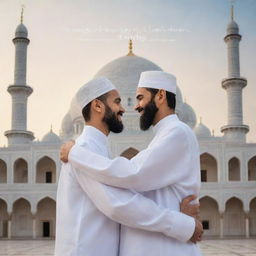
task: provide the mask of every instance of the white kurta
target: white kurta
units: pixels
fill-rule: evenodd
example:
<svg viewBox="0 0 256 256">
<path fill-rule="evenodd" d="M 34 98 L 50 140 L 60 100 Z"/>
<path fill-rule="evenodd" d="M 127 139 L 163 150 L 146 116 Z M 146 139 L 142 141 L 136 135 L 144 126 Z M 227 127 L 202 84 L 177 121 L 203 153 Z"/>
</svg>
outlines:
<svg viewBox="0 0 256 256">
<path fill-rule="evenodd" d="M 87 176 L 84 172 L 74 168 L 69 164 L 63 164 L 59 180 L 57 195 L 57 217 L 55 251 L 55 256 L 107 256 L 117 256 L 119 247 L 119 226 L 116 222 L 135 228 L 158 232 L 184 241 L 188 240 L 193 233 L 194 227 L 194 219 L 176 211 L 171 211 L 158 206 L 154 201 L 147 198 L 138 193 L 126 189 L 111 187 L 100 183 Z M 108 157 L 107 146 L 107 137 L 94 127 L 89 126 L 85 126 L 84 131 L 76 141 L 76 144 L 81 148 L 90 150 L 102 156 Z M 188 229 L 188 234 L 180 234 L 177 229 L 184 229 Z"/>
<path fill-rule="evenodd" d="M 169 209 L 179 211 L 179 205 L 182 199 L 191 194 L 198 194 L 200 186 L 200 172 L 199 149 L 196 137 L 192 131 L 187 125 L 180 121 L 176 115 L 169 115 L 160 121 L 154 128 L 155 135 L 148 148 L 138 153 L 135 157 L 130 160 L 122 157 L 118 157 L 112 160 L 100 156 L 83 148 L 76 144 L 71 150 L 69 156 L 69 161 L 76 167 L 83 171 L 85 180 L 88 174 L 94 179 L 106 184 L 120 187 L 133 189 L 137 191 L 143 192 L 144 196 L 152 199 L 160 205 Z M 126 227 L 122 227 L 121 239 L 120 256 L 139 256 L 143 255 L 152 256 L 158 255 L 165 256 L 173 255 L 174 256 L 188 256 L 200 255 L 200 251 L 197 245 L 190 242 L 185 243 L 174 239 L 170 239 L 159 233 L 154 233 Z M 184 228 L 175 230 L 181 234 L 187 233 L 188 229 Z M 173 228 L 176 228 L 174 224 Z"/>
</svg>

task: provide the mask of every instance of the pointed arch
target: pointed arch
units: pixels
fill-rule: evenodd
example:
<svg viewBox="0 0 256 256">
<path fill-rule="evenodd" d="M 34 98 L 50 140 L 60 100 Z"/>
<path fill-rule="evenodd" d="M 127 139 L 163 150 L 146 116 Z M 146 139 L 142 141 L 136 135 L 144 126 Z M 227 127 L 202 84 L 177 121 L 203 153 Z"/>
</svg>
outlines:
<svg viewBox="0 0 256 256">
<path fill-rule="evenodd" d="M 9 236 L 8 235 L 8 222 L 9 216 L 7 210 L 7 203 L 4 199 L 0 198 L 0 238 L 5 237 Z"/>
<path fill-rule="evenodd" d="M 22 158 L 18 158 L 14 163 L 13 167 L 14 173 L 14 183 L 27 183 L 28 181 L 28 166 L 27 161 Z"/>
<path fill-rule="evenodd" d="M 251 236 L 255 236 L 256 234 L 256 197 L 254 197 L 250 202 L 249 208 L 250 207 L 249 215 L 249 219 L 250 233 Z"/>
<path fill-rule="evenodd" d="M 44 156 L 37 161 L 36 168 L 36 182 L 39 183 L 56 183 L 56 165 L 55 161 L 51 158 L 47 156 Z"/>
<path fill-rule="evenodd" d="M 0 183 L 7 183 L 7 165 L 5 161 L 1 159 L 0 160 Z"/>
<path fill-rule="evenodd" d="M 23 198 L 19 198 L 13 203 L 12 220 L 12 237 L 32 237 L 32 223 L 33 217 L 31 213 L 31 207 L 30 202 Z"/>
<path fill-rule="evenodd" d="M 255 181 L 256 179 L 256 156 L 252 157 L 248 162 L 248 180 L 251 181 Z"/>
<path fill-rule="evenodd" d="M 47 197 L 42 198 L 37 204 L 36 224 L 36 236 L 39 237 L 55 237 L 56 216 L 56 201 L 51 198 L 47 196 Z"/>
<path fill-rule="evenodd" d="M 245 220 L 245 214 L 243 210 L 243 202 L 239 199 L 237 197 L 233 197 L 227 200 L 224 215 L 224 235 L 231 236 L 241 236 L 245 234 L 245 223 L 244 218 Z"/>
<path fill-rule="evenodd" d="M 204 235 L 207 236 L 218 236 L 220 232 L 220 223 L 219 208 L 218 203 L 216 200 L 209 196 L 204 196 L 199 200 L 200 204 L 200 218 L 204 228 Z"/>
<path fill-rule="evenodd" d="M 228 180 L 231 181 L 240 181 L 240 160 L 236 157 L 234 157 L 230 159 L 228 163 Z"/>
<path fill-rule="evenodd" d="M 217 182 L 218 180 L 217 161 L 215 158 L 215 157 L 208 153 L 204 153 L 200 155 L 201 176 L 201 181 L 204 182 Z"/>
</svg>

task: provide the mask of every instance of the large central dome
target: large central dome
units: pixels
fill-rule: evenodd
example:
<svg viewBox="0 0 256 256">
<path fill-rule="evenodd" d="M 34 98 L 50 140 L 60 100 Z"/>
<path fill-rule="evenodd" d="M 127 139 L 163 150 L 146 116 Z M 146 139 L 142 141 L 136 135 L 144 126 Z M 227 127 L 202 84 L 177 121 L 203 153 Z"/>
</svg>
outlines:
<svg viewBox="0 0 256 256">
<path fill-rule="evenodd" d="M 162 69 L 158 66 L 152 62 L 142 57 L 134 55 L 128 55 L 116 59 L 107 64 L 102 68 L 98 72 L 95 76 L 95 78 L 100 77 L 106 77 L 113 82 L 119 91 L 121 95 L 126 94 L 132 93 L 133 97 L 134 97 L 141 72 L 157 70 L 161 71 Z"/>
</svg>

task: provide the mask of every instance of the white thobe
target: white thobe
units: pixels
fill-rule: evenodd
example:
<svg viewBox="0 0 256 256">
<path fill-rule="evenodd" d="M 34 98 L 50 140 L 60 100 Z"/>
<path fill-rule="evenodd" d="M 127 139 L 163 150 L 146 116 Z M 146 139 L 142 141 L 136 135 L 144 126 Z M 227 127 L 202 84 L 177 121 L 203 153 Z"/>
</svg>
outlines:
<svg viewBox="0 0 256 256">
<path fill-rule="evenodd" d="M 136 192 L 125 189 L 107 186 L 96 181 L 85 175 L 84 172 L 74 168 L 69 163 L 62 166 L 57 193 L 57 220 L 56 231 L 55 256 L 107 256 L 117 256 L 119 247 L 119 226 L 118 222 L 131 227 L 151 231 L 160 232 L 168 236 L 174 237 L 183 241 L 187 240 L 192 236 L 195 224 L 193 218 L 185 215 L 177 211 L 172 211 L 158 206 L 154 201 L 147 198 Z M 90 150 L 102 156 L 108 157 L 107 146 L 107 137 L 97 129 L 91 126 L 85 126 L 83 133 L 80 135 L 76 142 L 81 148 Z M 189 230 L 188 234 L 181 234 L 177 230 L 186 228 Z"/>
<path fill-rule="evenodd" d="M 69 154 L 69 161 L 76 167 L 83 171 L 85 180 L 87 175 L 98 181 L 109 185 L 132 189 L 141 192 L 147 197 L 152 199 L 160 205 L 169 209 L 179 211 L 180 203 L 183 198 L 191 194 L 198 195 L 200 186 L 200 172 L 199 149 L 197 140 L 193 132 L 185 123 L 181 122 L 175 114 L 166 117 L 159 121 L 153 129 L 155 134 L 154 138 L 146 149 L 138 153 L 135 157 L 130 160 L 122 157 L 118 157 L 112 160 L 105 158 L 76 145 L 72 148 Z M 144 231 L 123 226 L 121 234 L 120 256 L 140 256 L 144 255 L 151 256 L 159 255 L 164 256 L 193 256 L 200 255 L 200 251 L 197 245 L 190 242 L 182 242 L 175 239 L 170 239 L 162 234 Z M 189 232 L 187 228 L 176 230 L 182 234 Z"/>
</svg>

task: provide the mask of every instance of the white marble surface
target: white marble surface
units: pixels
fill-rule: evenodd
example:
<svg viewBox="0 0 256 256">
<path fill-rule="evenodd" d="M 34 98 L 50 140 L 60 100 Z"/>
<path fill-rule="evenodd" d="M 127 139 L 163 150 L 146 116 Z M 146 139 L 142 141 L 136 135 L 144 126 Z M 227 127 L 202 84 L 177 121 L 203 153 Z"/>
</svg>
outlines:
<svg viewBox="0 0 256 256">
<path fill-rule="evenodd" d="M 207 240 L 203 241 L 200 245 L 202 250 L 202 255 L 205 256 L 256 256 L 256 239 L 248 239 L 246 240 Z M 7 256 L 11 255 L 22 256 L 46 256 L 50 255 L 53 256 L 54 244 L 54 240 L 0 240 L 0 256 Z"/>
</svg>

